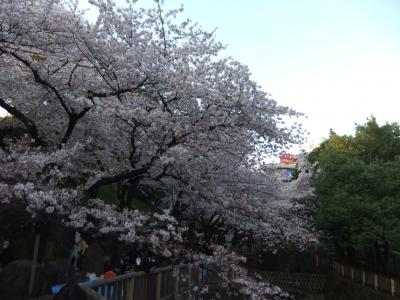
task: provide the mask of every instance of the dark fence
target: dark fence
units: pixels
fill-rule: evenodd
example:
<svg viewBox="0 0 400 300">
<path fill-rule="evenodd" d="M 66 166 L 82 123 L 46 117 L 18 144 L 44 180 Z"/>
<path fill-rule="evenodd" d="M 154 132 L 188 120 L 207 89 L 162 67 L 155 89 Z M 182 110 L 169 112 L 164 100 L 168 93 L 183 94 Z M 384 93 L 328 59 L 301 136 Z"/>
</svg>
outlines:
<svg viewBox="0 0 400 300">
<path fill-rule="evenodd" d="M 258 273 L 269 282 L 278 286 L 283 289 L 300 291 L 312 294 L 318 294 L 323 292 L 325 288 L 326 280 L 326 275 L 321 273 L 300 273 L 278 272 L 256 272 Z"/>
<path fill-rule="evenodd" d="M 372 288 L 378 291 L 386 293 L 395 296 L 400 297 L 400 280 L 383 276 L 375 273 L 336 262 L 333 262 L 332 269 L 336 274 L 345 278 L 361 284 L 364 286 Z"/>
</svg>

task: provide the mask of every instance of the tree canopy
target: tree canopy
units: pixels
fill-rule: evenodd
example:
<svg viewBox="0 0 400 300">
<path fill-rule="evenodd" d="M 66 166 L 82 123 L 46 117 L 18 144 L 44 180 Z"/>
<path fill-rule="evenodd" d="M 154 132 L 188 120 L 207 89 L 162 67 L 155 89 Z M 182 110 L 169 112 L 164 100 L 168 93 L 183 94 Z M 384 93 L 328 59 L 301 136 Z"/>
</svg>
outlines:
<svg viewBox="0 0 400 300">
<path fill-rule="evenodd" d="M 400 152 L 400 132 L 398 123 L 387 123 L 380 126 L 372 116 L 365 124 L 356 126 L 355 136 L 340 136 L 332 131 L 329 138 L 310 154 L 309 158 L 318 163 L 318 170 L 314 183 L 319 206 L 316 217 L 317 228 L 322 231 L 322 235 L 342 247 L 352 247 L 359 250 L 365 250 L 372 247 L 377 257 L 381 247 L 387 253 L 389 245 L 394 250 L 400 250 L 400 204 L 398 200 L 400 196 L 400 163 L 398 159 Z"/>
<path fill-rule="evenodd" d="M 143 243 L 163 253 L 167 244 L 180 242 L 182 230 L 172 216 L 160 211 L 151 214 L 132 209 L 133 193 L 151 188 L 170 196 L 170 208 L 178 200 L 187 204 L 191 214 L 218 212 L 227 223 L 254 233 L 271 247 L 288 240 L 302 243 L 306 231 L 297 217 L 291 201 L 293 194 L 283 193 L 281 184 L 272 177 L 256 171 L 255 167 L 268 155 L 278 152 L 283 146 L 303 140 L 301 127 L 286 127 L 281 117 L 300 115 L 289 108 L 280 106 L 252 80 L 247 67 L 230 58 L 221 58 L 220 52 L 224 47 L 214 39 L 213 33 L 205 31 L 191 21 L 177 22 L 176 17 L 182 10 L 164 11 L 161 1 L 156 1 L 154 8 L 146 9 L 137 8 L 135 1 L 128 1 L 123 9 L 108 0 L 93 0 L 89 2 L 100 11 L 96 22 L 89 23 L 78 9 L 76 1 L 57 0 L 7 0 L 0 3 L 0 106 L 13 116 L 12 125 L 24 129 L 25 135 L 18 139 L 3 141 L 7 144 L 0 153 L 0 200 L 3 204 L 24 206 L 36 219 L 54 217 L 78 230 L 104 234 L 113 234 L 123 241 Z M 99 190 L 110 185 L 118 185 L 118 203 L 106 203 L 99 198 Z"/>
</svg>

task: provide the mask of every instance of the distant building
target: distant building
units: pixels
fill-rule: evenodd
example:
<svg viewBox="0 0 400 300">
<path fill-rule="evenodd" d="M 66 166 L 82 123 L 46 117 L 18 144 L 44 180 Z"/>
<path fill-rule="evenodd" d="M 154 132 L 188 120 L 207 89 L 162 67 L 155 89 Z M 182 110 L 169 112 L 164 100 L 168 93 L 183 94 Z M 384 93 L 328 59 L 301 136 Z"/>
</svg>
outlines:
<svg viewBox="0 0 400 300">
<path fill-rule="evenodd" d="M 271 163 L 266 166 L 269 170 L 274 170 L 274 172 L 279 174 L 283 182 L 284 181 L 290 181 L 294 178 L 297 167 L 297 155 L 289 154 L 285 152 L 282 152 L 279 157 L 279 163 Z"/>
<path fill-rule="evenodd" d="M 297 159 L 297 155 L 289 154 L 285 152 L 282 152 L 279 157 L 280 158 L 280 162 L 278 168 L 280 171 L 282 178 L 283 181 L 292 181 L 295 175 Z"/>
</svg>

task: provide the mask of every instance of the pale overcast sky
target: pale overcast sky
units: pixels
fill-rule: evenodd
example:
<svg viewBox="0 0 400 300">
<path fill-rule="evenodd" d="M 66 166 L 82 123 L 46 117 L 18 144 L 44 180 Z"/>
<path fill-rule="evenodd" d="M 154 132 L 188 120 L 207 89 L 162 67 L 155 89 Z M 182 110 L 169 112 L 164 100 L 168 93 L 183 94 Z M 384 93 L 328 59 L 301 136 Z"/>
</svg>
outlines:
<svg viewBox="0 0 400 300">
<path fill-rule="evenodd" d="M 400 103 L 400 0 L 245 0 L 165 0 L 165 6 L 175 8 L 183 4 L 185 8 L 184 16 L 196 21 L 206 29 L 211 30 L 217 28 L 217 39 L 229 46 L 224 53 L 249 66 L 253 78 L 282 105 L 286 105 L 306 114 L 309 118 L 302 123 L 310 134 L 304 149 L 308 150 L 312 142 L 328 136 L 330 127 L 339 134 L 353 134 L 354 123 L 363 123 L 369 115 L 375 115 L 380 123 L 387 121 L 400 121 L 399 113 Z M 153 0 L 139 0 L 138 5 L 153 5 Z M 80 0 L 84 7 L 87 0 Z"/>
<path fill-rule="evenodd" d="M 373 113 L 382 124 L 386 121 L 400 121 L 400 1 L 394 0 L 274 0 L 218 0 L 184 1 L 185 14 L 197 21 L 207 29 L 217 28 L 217 38 L 228 45 L 226 53 L 249 66 L 255 80 L 281 104 L 290 106 L 306 114 L 309 118 L 303 122 L 310 135 L 304 147 L 307 151 L 310 144 L 328 135 L 330 127 L 340 134 L 353 134 L 354 123 L 362 123 Z M 167 5 L 176 6 L 183 1 L 175 0 L 166 0 Z"/>
</svg>

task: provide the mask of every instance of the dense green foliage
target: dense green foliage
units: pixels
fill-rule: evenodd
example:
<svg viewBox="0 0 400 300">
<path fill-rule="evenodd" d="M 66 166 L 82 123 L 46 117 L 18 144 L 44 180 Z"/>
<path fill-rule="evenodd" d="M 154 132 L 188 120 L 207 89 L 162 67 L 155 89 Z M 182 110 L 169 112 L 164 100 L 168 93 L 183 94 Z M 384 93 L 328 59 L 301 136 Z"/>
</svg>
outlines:
<svg viewBox="0 0 400 300">
<path fill-rule="evenodd" d="M 380 264 L 387 265 L 388 249 L 400 251 L 400 129 L 397 123 L 386 124 L 380 127 L 374 118 L 370 118 L 365 125 L 357 125 L 355 136 L 340 136 L 331 131 L 330 137 L 309 155 L 310 160 L 316 162 L 318 170 L 314 182 L 319 206 L 315 217 L 317 229 L 321 232 L 321 238 L 333 242 L 337 249 L 352 249 L 352 252 L 369 253 L 376 265 Z"/>
</svg>

